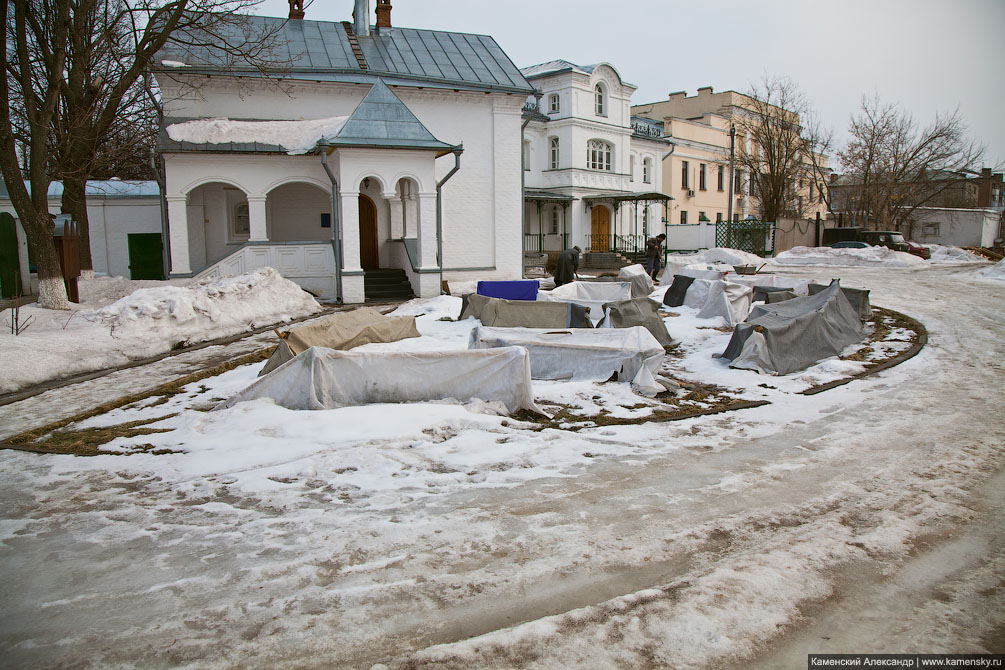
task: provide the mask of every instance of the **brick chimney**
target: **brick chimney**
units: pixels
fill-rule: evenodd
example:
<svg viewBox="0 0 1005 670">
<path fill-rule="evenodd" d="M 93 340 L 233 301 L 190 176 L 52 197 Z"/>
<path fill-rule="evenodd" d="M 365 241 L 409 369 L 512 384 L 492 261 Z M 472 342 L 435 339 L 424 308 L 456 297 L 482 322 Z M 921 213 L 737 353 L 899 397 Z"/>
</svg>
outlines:
<svg viewBox="0 0 1005 670">
<path fill-rule="evenodd" d="M 379 29 L 392 27 L 391 22 L 391 13 L 392 5 L 390 4 L 390 0 L 377 0 L 376 11 L 376 27 Z"/>
<path fill-rule="evenodd" d="M 289 14 L 289 19 L 303 20 L 305 13 L 303 7 L 303 0 L 289 0 L 290 9 Z"/>
<path fill-rule="evenodd" d="M 369 0 L 355 0 L 355 8 L 353 13 L 354 25 L 354 34 L 358 37 L 370 37 L 370 5 Z"/>
</svg>

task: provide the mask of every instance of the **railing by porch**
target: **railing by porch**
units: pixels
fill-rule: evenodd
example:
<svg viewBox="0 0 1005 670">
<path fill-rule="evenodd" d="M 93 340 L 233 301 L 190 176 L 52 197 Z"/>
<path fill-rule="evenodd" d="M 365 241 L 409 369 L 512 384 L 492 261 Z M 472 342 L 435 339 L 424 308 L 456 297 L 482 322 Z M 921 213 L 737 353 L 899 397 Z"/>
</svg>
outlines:
<svg viewBox="0 0 1005 670">
<path fill-rule="evenodd" d="M 644 257 L 646 240 L 644 235 L 622 235 L 599 234 L 587 236 L 588 252 L 614 252 L 637 262 Z"/>
<path fill-rule="evenodd" d="M 526 252 L 536 252 L 543 253 L 549 250 L 545 248 L 545 242 L 548 237 L 553 238 L 557 236 L 553 234 L 525 233 L 524 238 L 523 250 Z M 568 248 L 568 234 L 560 234 L 561 244 L 559 246 L 559 251 Z"/>
<path fill-rule="evenodd" d="M 199 271 L 193 275 L 197 278 L 233 276 L 266 266 L 275 268 L 283 277 L 324 298 L 333 297 L 335 292 L 334 277 L 334 255 L 331 240 L 322 241 L 282 242 L 259 241 L 246 243 L 236 250 Z"/>
</svg>

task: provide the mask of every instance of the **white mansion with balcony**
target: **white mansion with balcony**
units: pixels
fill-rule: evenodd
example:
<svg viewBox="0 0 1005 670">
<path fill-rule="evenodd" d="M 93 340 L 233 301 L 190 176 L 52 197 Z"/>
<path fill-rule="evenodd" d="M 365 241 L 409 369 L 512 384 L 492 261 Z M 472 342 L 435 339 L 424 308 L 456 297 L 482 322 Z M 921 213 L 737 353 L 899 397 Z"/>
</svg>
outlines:
<svg viewBox="0 0 1005 670">
<path fill-rule="evenodd" d="M 523 76 L 540 91 L 541 98 L 530 97 L 526 106 L 523 157 L 524 181 L 524 251 L 555 252 L 576 245 L 587 251 L 616 251 L 630 253 L 644 247 L 645 239 L 664 231 L 667 196 L 661 193 L 663 159 L 670 145 L 647 125 L 632 125 L 630 99 L 637 87 L 623 81 L 616 69 L 605 63 L 582 67 L 561 59 L 521 69 Z"/>
</svg>

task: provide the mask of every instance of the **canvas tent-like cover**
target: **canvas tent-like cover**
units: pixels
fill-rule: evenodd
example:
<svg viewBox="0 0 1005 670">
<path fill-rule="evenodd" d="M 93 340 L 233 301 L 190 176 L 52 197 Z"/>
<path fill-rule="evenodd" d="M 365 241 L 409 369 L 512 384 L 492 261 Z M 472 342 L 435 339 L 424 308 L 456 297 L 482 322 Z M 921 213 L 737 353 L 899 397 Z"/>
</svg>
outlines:
<svg viewBox="0 0 1005 670">
<path fill-rule="evenodd" d="M 600 327 L 619 328 L 627 328 L 635 326 L 641 326 L 647 329 L 665 349 L 671 348 L 675 343 L 668 331 L 656 303 L 646 297 L 638 297 L 631 300 L 614 303 L 608 303 L 604 305 L 605 315 Z"/>
<path fill-rule="evenodd" d="M 729 281 L 695 278 L 685 275 L 676 275 L 673 283 L 664 295 L 664 304 L 673 307 L 682 305 L 699 310 L 697 317 L 705 319 L 722 318 L 730 327 L 746 319 L 752 303 L 753 290 L 747 286 Z"/>
<path fill-rule="evenodd" d="M 419 337 L 414 316 L 400 317 L 387 317 L 368 307 L 363 307 L 351 311 L 336 313 L 316 323 L 299 327 L 290 331 L 281 341 L 258 376 L 263 376 L 314 345 L 333 349 L 348 350 L 364 344 L 393 342 L 408 338 Z"/>
<path fill-rule="evenodd" d="M 803 369 L 824 358 L 838 354 L 847 346 L 861 341 L 864 335 L 858 312 L 845 297 L 836 279 L 827 289 L 813 296 L 800 297 L 769 305 L 756 305 L 745 322 L 736 326 L 730 341 L 721 357 L 731 360 L 730 367 L 749 369 L 764 373 L 785 374 Z"/>
<path fill-rule="evenodd" d="M 643 327 L 638 326 L 629 328 L 609 329 L 573 329 L 553 331 L 545 329 L 477 327 L 472 331 L 469 342 L 469 349 L 520 346 L 530 352 L 531 376 L 537 379 L 560 380 L 564 379 L 606 381 L 616 374 L 619 381 L 629 381 L 635 391 L 651 396 L 665 389 L 655 379 L 665 355 L 664 347 Z"/>
<path fill-rule="evenodd" d="M 463 402 L 472 400 L 499 401 L 511 413 L 523 408 L 543 414 L 533 401 L 530 362 L 527 350 L 517 347 L 507 347 L 485 351 L 397 352 L 340 351 L 319 347 L 311 347 L 269 374 L 260 378 L 215 409 L 223 409 L 243 401 L 269 397 L 282 407 L 297 410 L 316 410 L 377 403 L 393 403 L 453 400 Z"/>
<path fill-rule="evenodd" d="M 632 284 L 628 282 L 596 282 L 574 281 L 550 291 L 540 291 L 538 295 L 538 301 L 567 302 L 573 302 L 590 307 L 590 318 L 595 326 L 604 316 L 603 305 L 610 302 L 619 302 L 632 299 Z"/>
<path fill-rule="evenodd" d="M 870 291 L 867 289 L 859 289 L 842 287 L 841 290 L 851 303 L 858 310 L 861 321 L 866 321 L 872 318 L 872 312 L 869 295 Z M 827 289 L 827 286 L 819 284 L 808 284 L 809 294 L 812 295 L 819 293 Z"/>
<path fill-rule="evenodd" d="M 471 317 L 478 319 L 485 326 L 507 327 L 558 328 L 592 327 L 588 307 L 570 302 L 551 302 L 497 299 L 475 294 L 470 294 L 464 297 L 464 305 L 460 316 L 461 320 Z"/>
<path fill-rule="evenodd" d="M 636 264 L 621 268 L 618 275 L 620 280 L 632 283 L 632 298 L 645 297 L 652 293 L 655 288 L 652 279 L 641 264 Z"/>
<path fill-rule="evenodd" d="M 812 280 L 773 274 L 743 275 L 738 275 L 730 274 L 727 279 L 732 282 L 742 284 L 753 287 L 768 287 L 792 290 L 796 295 L 803 296 L 808 295 L 809 291 L 808 287 Z"/>
</svg>

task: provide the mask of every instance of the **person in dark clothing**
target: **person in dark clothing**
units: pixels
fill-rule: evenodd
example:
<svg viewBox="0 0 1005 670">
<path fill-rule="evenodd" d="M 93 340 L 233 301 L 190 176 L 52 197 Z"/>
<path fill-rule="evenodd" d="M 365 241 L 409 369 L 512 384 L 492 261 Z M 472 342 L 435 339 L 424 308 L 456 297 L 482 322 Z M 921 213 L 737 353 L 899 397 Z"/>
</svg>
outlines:
<svg viewBox="0 0 1005 670">
<path fill-rule="evenodd" d="M 556 287 L 569 283 L 576 280 L 576 274 L 579 264 L 579 258 L 581 251 L 580 247 L 574 246 L 573 248 L 563 251 L 558 258 L 554 277 Z"/>
<path fill-rule="evenodd" d="M 661 268 L 661 262 L 660 257 L 662 254 L 662 246 L 663 242 L 666 238 L 665 234 L 662 233 L 649 239 L 646 244 L 646 269 L 652 278 L 655 282 Z"/>
</svg>

